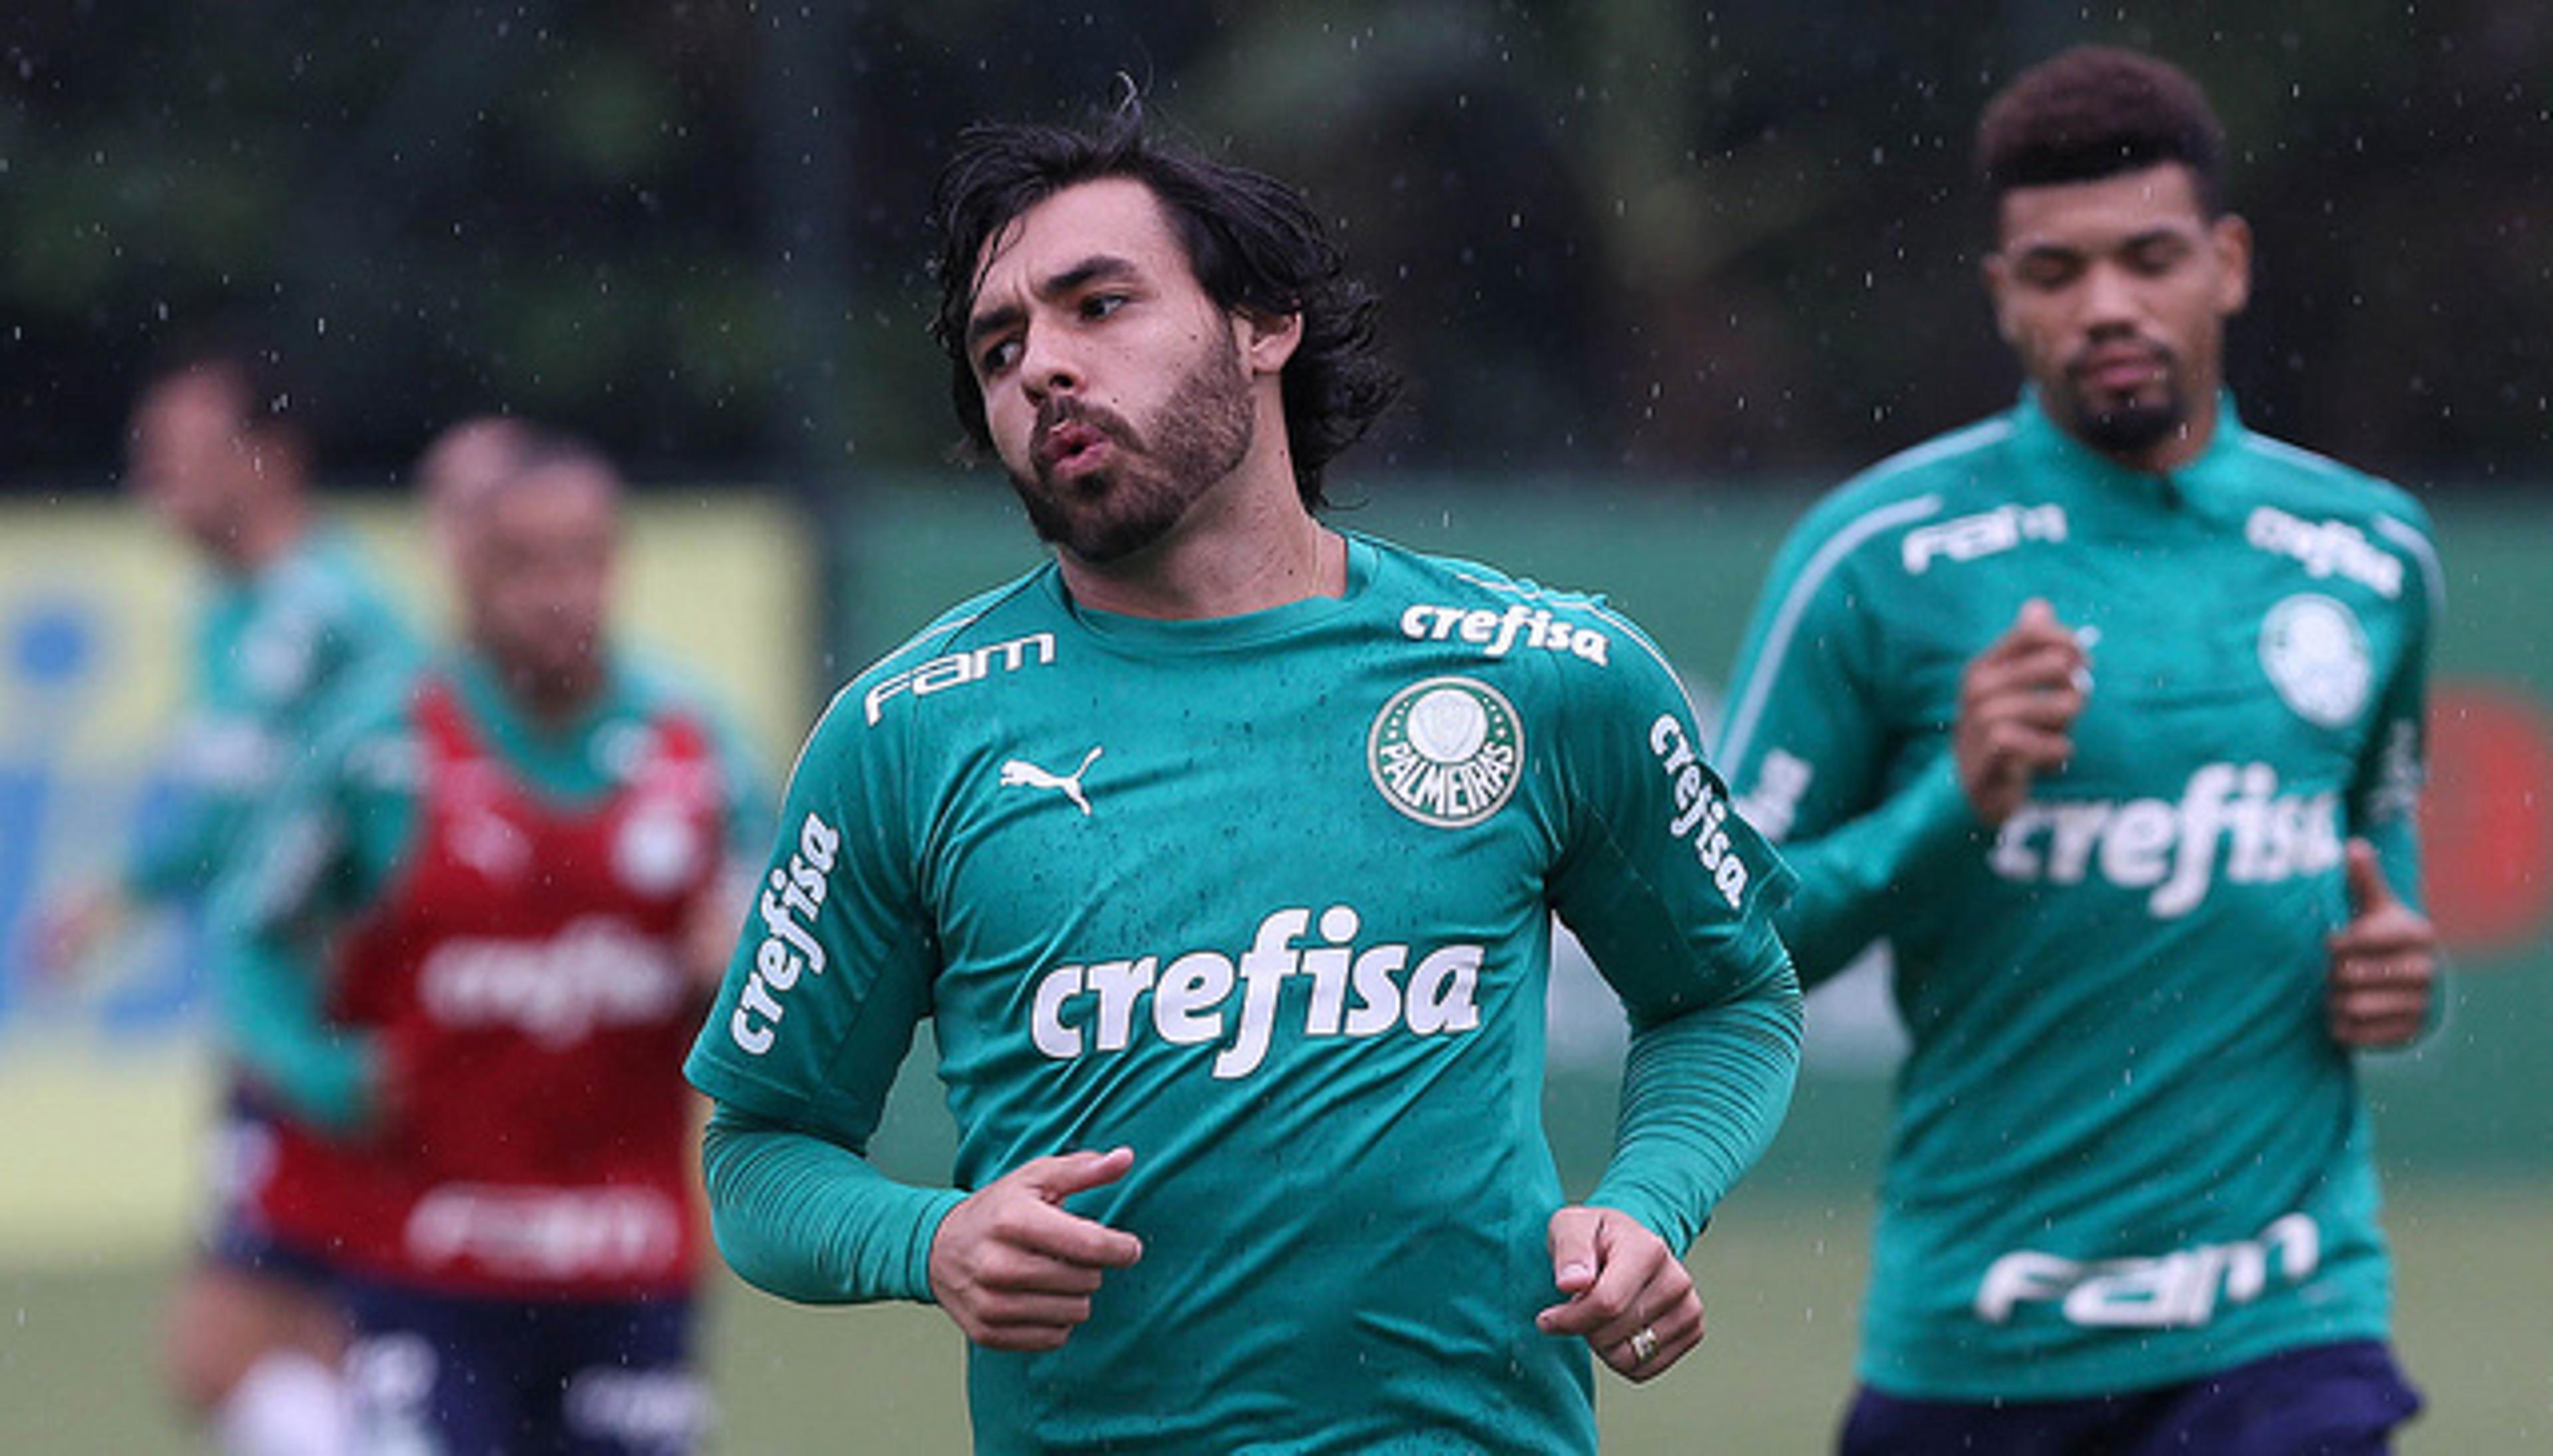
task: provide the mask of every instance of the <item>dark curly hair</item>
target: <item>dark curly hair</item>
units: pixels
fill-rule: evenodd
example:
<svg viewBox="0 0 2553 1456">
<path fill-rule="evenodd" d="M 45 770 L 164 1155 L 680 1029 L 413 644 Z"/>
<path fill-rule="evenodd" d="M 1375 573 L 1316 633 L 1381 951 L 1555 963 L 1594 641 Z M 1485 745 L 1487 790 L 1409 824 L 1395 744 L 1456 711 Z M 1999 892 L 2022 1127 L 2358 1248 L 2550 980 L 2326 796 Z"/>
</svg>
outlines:
<svg viewBox="0 0 2553 1456">
<path fill-rule="evenodd" d="M 2157 57 L 2118 48 L 2085 46 L 2071 49 L 2024 71 L 1989 101 L 1979 120 L 1976 163 L 1990 200 L 1997 205 L 2011 189 L 2091 180 L 2168 163 L 2185 165 L 2195 179 L 2201 208 L 2212 218 L 2223 211 L 2223 132 L 2202 90 L 2185 72 Z"/>
<path fill-rule="evenodd" d="M 951 398 L 967 437 L 979 451 L 992 448 L 984 402 L 965 349 L 965 327 L 982 276 L 984 245 L 1013 220 L 1058 190 L 1105 177 L 1128 177 L 1146 184 L 1161 202 L 1202 287 L 1219 306 L 1276 316 L 1301 315 L 1302 337 L 1280 375 L 1283 413 L 1298 492 L 1307 509 L 1321 508 L 1324 466 L 1364 434 L 1398 392 L 1400 378 L 1381 357 L 1376 328 L 1379 298 L 1344 272 L 1343 257 L 1300 192 L 1271 176 L 1148 137 L 1140 98 L 1130 95 L 1110 113 L 1087 127 L 980 123 L 965 130 L 940 177 L 933 211 L 941 245 L 935 267 L 941 301 L 931 330 L 951 361 Z"/>
</svg>

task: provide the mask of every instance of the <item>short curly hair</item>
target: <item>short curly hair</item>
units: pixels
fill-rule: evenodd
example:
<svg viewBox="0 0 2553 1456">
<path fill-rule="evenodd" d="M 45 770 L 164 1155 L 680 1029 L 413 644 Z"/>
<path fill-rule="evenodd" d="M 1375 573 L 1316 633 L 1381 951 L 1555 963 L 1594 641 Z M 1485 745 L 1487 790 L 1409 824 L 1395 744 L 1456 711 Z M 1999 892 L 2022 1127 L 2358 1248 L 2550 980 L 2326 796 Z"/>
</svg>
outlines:
<svg viewBox="0 0 2553 1456">
<path fill-rule="evenodd" d="M 1398 393 L 1400 377 L 1382 357 L 1377 331 L 1378 297 L 1345 272 L 1343 256 L 1299 191 L 1265 174 L 1149 138 L 1139 97 L 1132 96 L 1088 127 L 981 123 L 964 131 L 940 179 L 933 210 L 940 244 L 935 270 L 941 296 L 932 331 L 951 362 L 951 399 L 967 437 L 979 451 L 992 448 L 984 401 L 965 348 L 965 327 L 981 280 L 985 244 L 1019 216 L 1065 187 L 1111 176 L 1144 182 L 1162 204 L 1201 285 L 1218 306 L 1275 316 L 1301 315 L 1302 337 L 1280 376 L 1284 419 L 1298 493 L 1307 509 L 1323 506 L 1323 468 L 1362 436 Z"/>
<path fill-rule="evenodd" d="M 2212 218 L 2223 210 L 2223 131 L 2201 88 L 2183 70 L 2154 56 L 2120 48 L 2087 46 L 2070 49 L 2023 72 L 1992 98 L 1980 116 L 1976 144 L 1977 167 L 1990 201 L 1997 204 L 2011 189 L 2091 180 L 2168 163 L 2184 165 L 2194 176 L 2201 208 Z"/>
</svg>

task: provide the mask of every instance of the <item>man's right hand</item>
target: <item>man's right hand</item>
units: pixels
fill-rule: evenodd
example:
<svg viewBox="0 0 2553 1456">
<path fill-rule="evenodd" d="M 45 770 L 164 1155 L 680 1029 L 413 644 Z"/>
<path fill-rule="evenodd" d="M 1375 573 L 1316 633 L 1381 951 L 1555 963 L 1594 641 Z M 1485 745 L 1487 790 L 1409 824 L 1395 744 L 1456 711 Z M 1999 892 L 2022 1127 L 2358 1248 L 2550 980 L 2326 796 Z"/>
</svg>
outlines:
<svg viewBox="0 0 2553 1456">
<path fill-rule="evenodd" d="M 2085 704 L 2089 683 L 2087 656 L 2073 631 L 2058 621 L 2046 600 L 2031 599 L 2005 633 L 1971 660 L 1962 673 L 1952 748 L 1961 786 L 1980 822 L 1997 829 L 2024 803 L 2036 775 L 2061 767 L 2074 751 L 2069 729 Z"/>
<path fill-rule="evenodd" d="M 995 1349 L 1029 1352 L 1056 1349 L 1091 1313 L 1090 1299 L 1106 1270 L 1133 1266 L 1143 1254 L 1141 1241 L 1135 1235 L 1065 1211 L 1060 1204 L 1070 1195 L 1115 1181 L 1132 1169 L 1133 1150 L 1122 1147 L 1105 1153 L 1079 1152 L 1034 1160 L 969 1195 L 942 1220 L 928 1258 L 932 1293 L 973 1343 Z"/>
</svg>

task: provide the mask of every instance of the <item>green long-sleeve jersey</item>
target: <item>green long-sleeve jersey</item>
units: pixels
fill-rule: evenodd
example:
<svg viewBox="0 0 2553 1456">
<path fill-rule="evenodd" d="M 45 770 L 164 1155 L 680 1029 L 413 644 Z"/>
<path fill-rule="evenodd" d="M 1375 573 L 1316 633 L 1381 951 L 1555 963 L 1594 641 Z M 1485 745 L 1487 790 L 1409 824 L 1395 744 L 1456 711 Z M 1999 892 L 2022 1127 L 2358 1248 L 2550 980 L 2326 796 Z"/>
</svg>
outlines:
<svg viewBox="0 0 2553 1456">
<path fill-rule="evenodd" d="M 1133 1171 L 1070 1206 L 1144 1239 L 1143 1261 L 1106 1279 L 1087 1323 L 1052 1354 L 970 1352 L 970 1399 L 979 1451 L 1592 1451 L 1593 1409 L 1585 1345 L 1537 1332 L 1534 1311 L 1556 1301 L 1546 1228 L 1563 1197 L 1538 1113 L 1550 925 L 1554 910 L 1583 937 L 1627 1008 L 1636 1036 L 1615 1156 L 1592 1200 L 1626 1211 L 1680 1250 L 1768 1140 L 1787 1102 L 1798 1051 L 1798 988 L 1769 918 L 1789 871 L 1730 812 L 1674 677 L 1637 629 L 1594 601 L 1351 536 L 1347 592 L 1231 618 L 1162 622 L 1078 607 L 1052 566 L 956 611 L 851 683 L 818 726 L 795 773 L 766 889 L 689 1068 L 720 1105 L 707 1160 L 721 1245 L 747 1278 L 797 1299 L 927 1298 L 930 1240 L 959 1196 L 1042 1155 L 1130 1146 Z M 960 1141 L 953 1189 L 893 1183 L 859 1158 L 919 1021 L 929 1016 Z"/>
<path fill-rule="evenodd" d="M 150 903 L 206 896 L 218 877 L 245 856 L 241 836 L 263 800 L 285 781 L 362 683 L 394 674 L 412 663 L 417 649 L 346 538 L 326 529 L 308 531 L 284 554 L 256 572 L 220 578 L 190 629 L 193 684 L 165 766 L 175 794 L 169 811 L 143 826 L 123 874 L 128 893 Z"/>
<path fill-rule="evenodd" d="M 2130 472 L 2082 446 L 2027 398 L 2013 411 L 1886 461 L 1817 504 L 1780 553 L 1741 656 L 1720 744 L 1746 813 L 1785 848 L 1803 883 L 1781 924 L 1811 984 L 1880 935 L 1894 948 L 1896 1002 L 1912 1042 L 1899 1081 L 1865 1315 L 1861 1376 L 1892 1395 L 1948 1400 L 2063 1398 L 2170 1384 L 2287 1348 L 2386 1333 L 2389 1285 L 2367 1121 L 2352 1059 L 2325 1031 L 2326 936 L 2345 920 L 2344 840 L 2371 839 L 2393 887 L 2414 894 L 2425 660 L 2440 583 L 2423 511 L 2399 490 L 2246 430 L 2227 400 L 2204 455 L 2168 477 Z M 1981 829 L 1961 792 L 1948 748 L 1962 667 L 2040 597 L 2089 649 L 2090 690 L 2067 765 L 2043 776 L 1999 833 Z"/>
</svg>

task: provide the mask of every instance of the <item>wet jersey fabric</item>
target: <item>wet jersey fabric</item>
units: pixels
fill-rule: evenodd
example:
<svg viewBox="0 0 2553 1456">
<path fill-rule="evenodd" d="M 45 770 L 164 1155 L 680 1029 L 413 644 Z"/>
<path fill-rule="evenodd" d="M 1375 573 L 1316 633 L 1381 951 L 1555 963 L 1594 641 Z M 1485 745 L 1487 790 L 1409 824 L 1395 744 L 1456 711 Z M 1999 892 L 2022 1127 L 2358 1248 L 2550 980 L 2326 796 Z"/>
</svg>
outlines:
<svg viewBox="0 0 2553 1456">
<path fill-rule="evenodd" d="M 1347 593 L 1230 618 L 1159 622 L 1078 608 L 1052 565 L 954 612 L 849 685 L 818 726 L 795 772 L 765 891 L 688 1068 L 720 1104 L 708 1162 L 722 1247 L 747 1278 L 797 1299 L 929 1298 L 928 1246 L 958 1192 L 892 1183 L 859 1159 L 919 1020 L 932 1017 L 965 1190 L 1043 1155 L 1130 1146 L 1133 1171 L 1069 1206 L 1144 1239 L 1143 1262 L 1107 1277 L 1087 1324 L 1048 1355 L 970 1350 L 969 1392 L 979 1450 L 1593 1450 L 1591 1387 L 1584 1343 L 1540 1335 L 1533 1313 L 1555 1300 L 1545 1224 L 1563 1198 L 1538 1111 L 1551 913 L 1584 937 L 1636 1028 L 1619 1149 L 1592 1201 L 1624 1209 L 1682 1250 L 1778 1124 L 1797 1062 L 1797 988 L 1768 911 L 1788 891 L 1788 869 L 1729 810 L 1675 679 L 1640 632 L 1595 601 L 1351 536 Z"/>
<path fill-rule="evenodd" d="M 2385 1335 L 2389 1288 L 2367 1116 L 2352 1059 L 2325 1031 L 2326 935 L 2345 921 L 2344 840 L 2371 839 L 2392 887 L 2415 898 L 2425 662 L 2440 583 L 2424 511 L 2401 491 L 2245 429 L 2227 400 L 2207 451 L 2168 478 L 2119 468 L 2063 432 L 2028 397 L 2015 410 L 1887 461 L 1815 506 L 1779 555 L 1734 680 L 1720 750 L 1745 813 L 1783 845 L 1803 884 L 1782 925 L 1812 985 L 1880 934 L 1892 942 L 1897 1006 L 1909 1033 L 1876 1235 L 1860 1373 L 1870 1386 L 1901 1397 L 1946 1400 L 2065 1398 L 2167 1385 L 2294 1348 Z M 2092 681 L 2068 765 L 2035 780 L 2029 800 L 1997 834 L 1979 828 L 1958 785 L 1948 746 L 1961 670 L 2036 596 L 2081 635 Z"/>
<path fill-rule="evenodd" d="M 125 869 L 126 889 L 140 900 L 159 902 L 202 896 L 238 854 L 239 836 L 265 796 L 281 784 L 351 697 L 350 686 L 408 667 L 416 654 L 412 640 L 347 540 L 332 530 L 307 531 L 283 556 L 253 574 L 221 577 L 190 630 L 192 680 L 186 709 L 164 767 L 172 783 L 169 806 L 147 821 Z"/>
<path fill-rule="evenodd" d="M 678 1067 L 706 997 L 684 939 L 695 915 L 729 882 L 736 815 L 751 787 L 696 709 L 624 674 L 573 729 L 543 741 L 475 663 L 423 675 L 385 713 L 355 723 L 278 826 L 290 857 L 236 907 L 251 963 L 234 980 L 268 994 L 234 1016 L 251 1073 L 291 1108 L 259 1211 L 285 1247 L 315 1249 L 358 1278 L 498 1297 L 626 1298 L 688 1289 L 698 1261 L 690 1187 L 690 1100 Z M 325 970 L 308 957 L 325 941 Z"/>
</svg>

